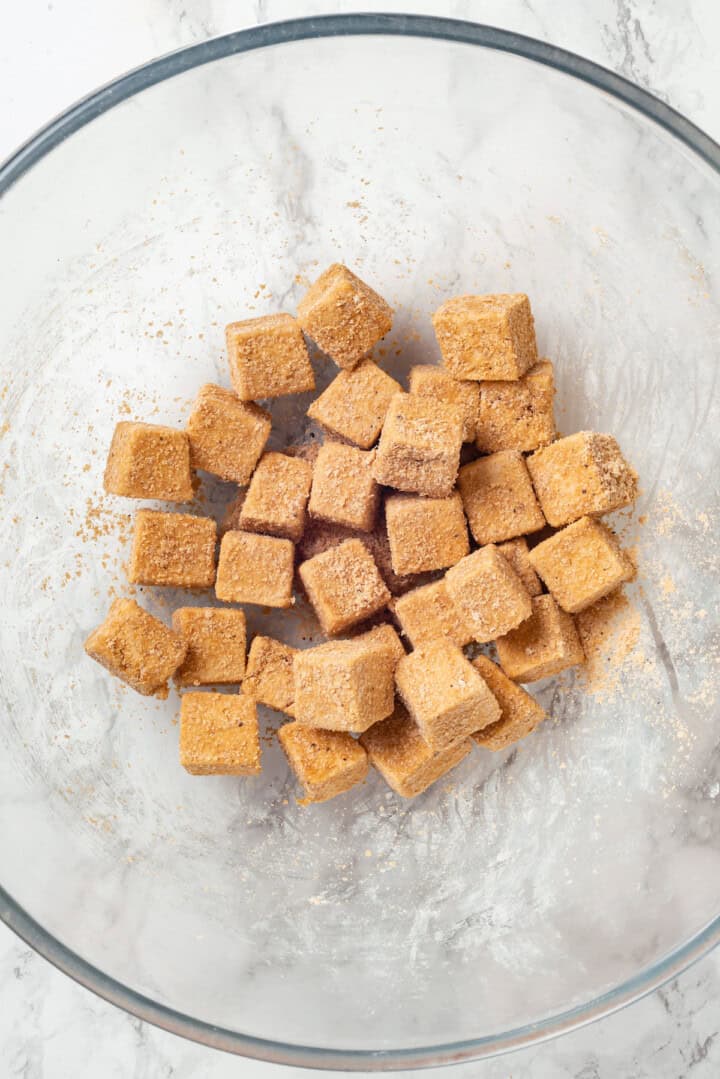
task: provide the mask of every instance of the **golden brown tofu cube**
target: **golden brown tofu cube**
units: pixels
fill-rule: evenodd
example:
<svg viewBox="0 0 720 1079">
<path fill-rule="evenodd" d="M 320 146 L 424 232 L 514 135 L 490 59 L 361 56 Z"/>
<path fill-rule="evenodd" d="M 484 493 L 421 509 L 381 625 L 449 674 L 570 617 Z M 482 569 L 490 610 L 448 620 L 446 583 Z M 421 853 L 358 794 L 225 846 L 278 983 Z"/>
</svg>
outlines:
<svg viewBox="0 0 720 1079">
<path fill-rule="evenodd" d="M 307 523 L 305 531 L 298 547 L 298 554 L 303 562 L 338 545 L 348 539 L 360 538 L 372 556 L 383 580 L 392 595 L 399 595 L 419 582 L 416 576 L 403 576 L 395 574 L 392 568 L 391 554 L 385 521 L 384 512 L 380 512 L 372 532 L 360 534 L 353 530 L 337 525 L 310 518 Z"/>
<path fill-rule="evenodd" d="M 244 485 L 248 483 L 269 436 L 271 428 L 271 419 L 268 413 L 255 404 L 242 402 L 235 393 L 211 384 L 207 384 L 200 389 L 187 424 L 187 433 L 190 441 L 192 466 L 215 475 L 224 480 Z"/>
<path fill-rule="evenodd" d="M 294 709 L 297 722 L 311 727 L 360 733 L 392 712 L 394 705 L 394 678 L 399 659 L 398 652 L 387 634 L 373 630 L 348 640 L 334 641 L 297 652 L 294 661 Z M 405 654 L 397 640 L 397 647 Z"/>
<path fill-rule="evenodd" d="M 585 658 L 580 640 L 572 616 L 562 610 L 551 595 L 542 595 L 532 599 L 532 615 L 515 629 L 496 640 L 495 644 L 501 668 L 509 678 L 519 682 L 531 682 L 550 677 L 567 668 L 583 663 Z"/>
<path fill-rule="evenodd" d="M 529 555 L 532 564 L 559 605 L 567 612 L 574 613 L 584 610 L 634 576 L 635 568 L 630 558 L 622 549 L 614 533 L 605 524 L 588 517 L 583 517 L 536 546 Z"/>
<path fill-rule="evenodd" d="M 464 443 L 475 440 L 479 409 L 480 389 L 478 383 L 469 381 L 458 381 L 443 368 L 436 365 L 419 365 L 411 368 L 409 376 L 409 393 L 429 397 L 442 402 L 458 409 L 462 418 L 462 437 Z"/>
<path fill-rule="evenodd" d="M 135 584 L 165 586 L 199 589 L 211 587 L 215 579 L 215 552 L 217 535 L 216 522 L 211 518 L 141 509 L 136 513 L 132 546 L 128 569 L 128 580 Z"/>
<path fill-rule="evenodd" d="M 524 458 L 519 451 L 507 450 L 471 462 L 459 470 L 458 486 L 473 537 L 480 546 L 497 542 L 540 530 L 545 524 L 545 519 L 536 498 Z"/>
<path fill-rule="evenodd" d="M 278 738 L 293 772 L 305 791 L 305 798 L 299 800 L 299 804 L 304 805 L 324 802 L 348 790 L 365 779 L 368 771 L 368 759 L 364 748 L 351 735 L 341 732 L 310 728 L 295 722 L 282 724 L 278 732 Z"/>
<path fill-rule="evenodd" d="M 243 683 L 243 692 L 264 705 L 292 716 L 294 715 L 294 687 L 293 662 L 298 650 L 272 638 L 258 635 L 252 641 L 248 657 L 246 674 Z"/>
<path fill-rule="evenodd" d="M 375 462 L 375 476 L 378 482 L 402 491 L 412 492 L 432 497 L 446 497 L 450 495 L 458 473 L 460 451 L 462 443 L 462 420 L 460 412 L 454 407 L 424 396 L 400 393 L 394 396 L 390 403 L 383 428 Z"/>
<path fill-rule="evenodd" d="M 422 736 L 432 749 L 441 750 L 500 719 L 500 708 L 483 680 L 464 655 L 459 647 L 447 639 L 441 638 L 422 645 L 399 661 L 396 672 L 396 686 L 402 700 L 418 726 Z"/>
<path fill-rule="evenodd" d="M 228 531 L 222 538 L 215 591 L 218 599 L 225 602 L 247 603 L 276 608 L 286 608 L 291 606 L 294 563 L 294 546 L 290 540 L 239 531 Z"/>
<path fill-rule="evenodd" d="M 403 633 L 414 648 L 440 637 L 446 637 L 462 648 L 474 639 L 471 629 L 465 624 L 461 614 L 450 599 L 444 579 L 418 587 L 405 593 L 393 601 L 392 610 L 400 625 Z"/>
<path fill-rule="evenodd" d="M 637 477 L 623 456 L 616 440 L 613 436 L 587 432 L 580 432 L 561 439 L 534 453 L 526 460 L 537 496 L 548 523 L 554 527 L 560 527 L 584 516 L 598 516 L 619 509 L 632 503 L 638 497 Z"/>
<path fill-rule="evenodd" d="M 192 775 L 255 775 L 261 773 L 261 759 L 258 724 L 255 701 L 243 694 L 228 694 L 216 692 L 188 692 L 181 697 L 180 732 L 180 764 Z"/>
<path fill-rule="evenodd" d="M 402 797 L 411 798 L 420 794 L 464 759 L 472 749 L 471 739 L 464 739 L 443 750 L 435 751 L 425 742 L 417 725 L 402 706 L 398 704 L 392 716 L 374 725 L 360 737 L 360 741 L 367 752 L 370 762 L 380 773 L 392 789 Z"/>
<path fill-rule="evenodd" d="M 401 386 L 371 360 L 364 360 L 352 369 L 341 371 L 322 394 L 318 396 L 308 409 L 307 415 L 332 433 L 341 437 L 363 449 L 371 448 L 379 437 L 391 399 L 397 393 L 402 391 Z"/>
<path fill-rule="evenodd" d="M 468 554 L 470 548 L 466 521 L 460 496 L 456 491 L 449 496 L 435 499 L 412 495 L 396 495 L 388 497 L 385 504 L 386 524 L 394 573 L 401 575 L 418 574 L 451 566 Z"/>
<path fill-rule="evenodd" d="M 513 629 L 532 614 L 531 599 L 520 579 L 508 562 L 492 544 L 473 552 L 446 573 L 445 579 L 448 595 L 460 614 L 463 623 L 472 631 L 474 640 L 479 643 L 489 642 Z"/>
<path fill-rule="evenodd" d="M 526 590 L 531 597 L 541 594 L 543 590 L 542 585 L 529 559 L 529 550 L 527 541 L 523 536 L 497 544 L 497 549 L 510 564 L 521 580 Z"/>
<path fill-rule="evenodd" d="M 182 638 L 142 608 L 133 599 L 116 599 L 112 604 L 103 623 L 89 635 L 84 646 L 87 654 L 111 673 L 142 695 L 155 695 L 163 700 L 168 696 L 167 682 L 182 662 L 186 652 L 186 645 Z"/>
<path fill-rule="evenodd" d="M 325 634 L 334 635 L 370 617 L 387 605 L 390 595 L 368 550 L 360 539 L 349 539 L 301 564 L 298 572 L 311 604 Z"/>
<path fill-rule="evenodd" d="M 300 325 L 290 314 L 282 313 L 230 323 L 226 328 L 226 341 L 232 385 L 239 398 L 244 401 L 277 397 L 310 391 L 315 388 L 314 375 Z"/>
<path fill-rule="evenodd" d="M 320 448 L 314 468 L 310 498 L 308 508 L 311 516 L 333 523 L 365 532 L 372 530 L 376 521 L 379 499 L 379 489 L 372 472 L 375 455 L 374 451 L 368 452 L 337 442 L 328 442 Z"/>
<path fill-rule="evenodd" d="M 176 684 L 182 687 L 215 684 L 241 683 L 245 672 L 246 634 L 246 621 L 244 611 L 202 607 L 183 607 L 174 611 L 172 618 L 173 629 L 187 643 L 187 652 L 184 660 L 174 676 Z"/>
<path fill-rule="evenodd" d="M 517 381 L 484 381 L 479 384 L 479 404 L 476 439 L 476 446 L 483 454 L 509 449 L 529 452 L 545 446 L 552 442 L 556 436 L 553 401 L 555 390 L 552 364 L 547 360 L 541 360 Z"/>
<path fill-rule="evenodd" d="M 501 708 L 501 718 L 496 722 L 471 735 L 477 744 L 492 751 L 500 751 L 529 735 L 546 717 L 545 711 L 532 696 L 505 675 L 498 666 L 486 657 L 481 655 L 475 658 L 472 662 L 486 683 Z"/>
<path fill-rule="evenodd" d="M 312 482 L 313 468 L 307 461 L 279 453 L 271 452 L 263 455 L 253 475 L 238 516 L 238 526 L 240 530 L 269 534 L 297 542 L 303 534 L 306 516 L 306 508 Z"/>
<path fill-rule="evenodd" d="M 381 296 L 343 265 L 333 263 L 313 284 L 298 305 L 298 318 L 304 332 L 341 368 L 353 368 L 363 359 L 376 343 L 391 330 L 393 310 Z"/>
<path fill-rule="evenodd" d="M 536 363 L 538 359 L 534 323 L 529 301 L 525 294 L 497 294 L 484 296 L 466 295 L 447 300 L 434 314 L 432 320 L 445 367 L 454 378 L 461 380 L 517 380 Z"/>
<path fill-rule="evenodd" d="M 110 448 L 104 476 L 104 488 L 106 492 L 126 497 L 178 502 L 190 501 L 193 496 L 189 441 L 186 433 L 166 426 L 135 422 L 119 422 L 116 426 Z"/>
</svg>

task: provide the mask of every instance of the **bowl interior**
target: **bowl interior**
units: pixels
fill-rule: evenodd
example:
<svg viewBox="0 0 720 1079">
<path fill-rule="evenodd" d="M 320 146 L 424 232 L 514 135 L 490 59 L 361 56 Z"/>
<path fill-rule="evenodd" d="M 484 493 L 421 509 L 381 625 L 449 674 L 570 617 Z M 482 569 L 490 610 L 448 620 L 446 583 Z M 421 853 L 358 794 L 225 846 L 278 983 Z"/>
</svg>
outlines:
<svg viewBox="0 0 720 1079">
<path fill-rule="evenodd" d="M 718 177 L 667 133 L 591 87 L 518 57 L 466 45 L 406 38 L 356 37 L 289 43 L 216 61 L 156 85 L 92 121 L 37 164 L 0 202 L 2 437 L 0 692 L 2 720 L 0 861 L 3 881 L 15 900 L 71 950 L 127 986 L 191 1017 L 257 1037 L 325 1048 L 385 1050 L 479 1038 L 542 1020 L 605 992 L 677 948 L 718 914 L 720 758 L 718 754 L 718 472 L 720 416 L 716 352 L 720 319 Z M 293 308 L 309 280 L 334 259 L 350 263 L 398 308 L 381 363 L 402 378 L 411 364 L 438 360 L 428 316 L 446 297 L 463 292 L 526 291 L 533 302 L 541 351 L 557 364 L 559 427 L 613 432 L 640 475 L 643 493 L 635 512 L 614 521 L 641 568 L 626 607 L 611 605 L 594 633 L 590 671 L 535 687 L 553 717 L 517 749 L 496 755 L 476 751 L 445 781 L 411 804 L 394 796 L 377 776 L 334 803 L 301 809 L 278 747 L 268 735 L 260 779 L 191 778 L 177 765 L 177 697 L 154 703 L 124 690 L 84 657 L 81 644 L 116 594 L 130 594 L 123 570 L 134 504 L 102 495 L 103 458 L 119 417 L 183 424 L 196 388 L 205 381 L 227 382 L 222 327 L 231 319 Z M 306 607 L 287 618 L 253 610 L 251 627 L 302 645 L 316 634 Z M 272 404 L 278 448 L 306 433 L 303 398 Z M 140 588 L 140 600 L 165 618 L 182 597 Z M 204 483 L 202 508 L 220 515 L 233 490 Z M 281 717 L 262 716 L 269 736 Z M 320 384 L 334 372 L 319 364 Z"/>
</svg>

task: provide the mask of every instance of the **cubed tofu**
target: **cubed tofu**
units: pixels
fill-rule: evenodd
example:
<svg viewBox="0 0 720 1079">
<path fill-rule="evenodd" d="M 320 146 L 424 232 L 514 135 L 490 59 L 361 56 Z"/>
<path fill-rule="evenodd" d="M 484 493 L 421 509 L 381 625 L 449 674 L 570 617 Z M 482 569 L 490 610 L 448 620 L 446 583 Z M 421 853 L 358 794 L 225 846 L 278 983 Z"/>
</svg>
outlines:
<svg viewBox="0 0 720 1079">
<path fill-rule="evenodd" d="M 472 632 L 474 640 L 479 643 L 485 643 L 493 640 L 519 625 L 532 614 L 531 599 L 521 580 L 506 560 L 492 544 L 473 552 L 446 572 L 445 581 L 448 594 L 462 621 Z"/>
<path fill-rule="evenodd" d="M 539 530 L 545 526 L 545 519 L 536 498 L 524 458 L 519 451 L 507 450 L 479 459 L 461 467 L 458 477 L 458 486 L 472 535 L 479 545 L 499 542 Z"/>
<path fill-rule="evenodd" d="M 391 399 L 383 428 L 375 462 L 375 476 L 379 483 L 404 491 L 416 493 L 431 497 L 446 497 L 450 495 L 458 474 L 460 451 L 462 443 L 462 416 L 457 408 L 424 396 L 400 393 Z"/>
<path fill-rule="evenodd" d="M 213 684 L 232 684 L 241 682 L 245 672 L 246 646 L 246 622 L 244 611 L 202 607 L 183 607 L 174 611 L 172 618 L 173 630 L 187 643 L 187 652 L 184 660 L 175 675 L 175 683 L 180 687 Z"/>
<path fill-rule="evenodd" d="M 392 610 L 404 634 L 414 648 L 440 637 L 445 637 L 462 647 L 473 641 L 473 631 L 465 623 L 461 613 L 455 606 L 448 593 L 445 580 L 442 579 L 411 590 L 396 598 L 392 603 Z"/>
<path fill-rule="evenodd" d="M 589 517 L 584 517 L 566 527 L 535 547 L 529 554 L 530 561 L 559 605 L 566 611 L 572 614 L 582 611 L 632 578 L 636 572 L 633 562 L 622 548 L 613 532 L 604 524 Z"/>
<path fill-rule="evenodd" d="M 394 706 L 394 675 L 400 661 L 399 654 L 389 636 L 375 629 L 347 640 L 332 641 L 315 647 L 299 651 L 294 658 L 294 709 L 297 722 L 311 727 L 360 733 L 376 722 L 390 715 Z M 398 640 L 397 647 L 405 654 Z"/>
<path fill-rule="evenodd" d="M 372 556 L 360 539 L 350 539 L 300 564 L 298 572 L 311 604 L 324 632 L 329 635 L 335 635 L 369 618 L 384 608 L 390 599 L 390 594 L 381 577 Z"/>
<path fill-rule="evenodd" d="M 239 398 L 245 401 L 277 397 L 310 391 L 315 388 L 314 375 L 300 325 L 290 314 L 282 313 L 230 323 L 226 328 L 226 340 L 232 386 Z"/>
<path fill-rule="evenodd" d="M 551 595 L 542 595 L 532 599 L 532 615 L 515 629 L 496 640 L 495 644 L 501 668 L 507 676 L 515 681 L 527 683 L 553 676 L 566 669 L 584 662 L 584 653 L 573 618 L 559 607 Z"/>
<path fill-rule="evenodd" d="M 468 554 L 470 548 L 466 521 L 461 498 L 457 492 L 453 492 L 449 497 L 435 499 L 412 495 L 393 495 L 386 500 L 385 509 L 386 523 L 393 569 L 399 575 L 417 574 L 452 566 Z"/>
<path fill-rule="evenodd" d="M 298 318 L 304 332 L 341 368 L 353 368 L 366 356 L 379 340 L 391 330 L 393 310 L 380 295 L 342 264 L 332 264 L 313 284 L 298 305 Z"/>
<path fill-rule="evenodd" d="M 211 518 L 141 509 L 136 514 L 131 552 L 128 567 L 128 580 L 134 584 L 202 589 L 211 587 L 215 579 L 215 552 L 217 536 L 216 522 Z"/>
<path fill-rule="evenodd" d="M 308 509 L 311 516 L 333 523 L 365 532 L 371 531 L 375 524 L 379 501 L 379 488 L 372 471 L 375 457 L 374 451 L 367 452 L 338 442 L 328 442 L 321 447 L 315 465 Z"/>
<path fill-rule="evenodd" d="M 461 380 L 517 380 L 538 361 L 534 322 L 528 298 L 525 294 L 495 294 L 491 295 L 464 295 L 447 300 L 433 315 L 433 324 L 445 367 L 454 378 Z"/>
<path fill-rule="evenodd" d="M 207 384 L 200 389 L 187 423 L 187 433 L 190 443 L 192 465 L 224 480 L 237 483 L 242 486 L 247 484 L 262 453 L 271 431 L 271 416 L 257 405 L 240 400 L 235 393 L 213 384 Z"/>
<path fill-rule="evenodd" d="M 261 758 L 258 725 L 255 702 L 245 695 L 213 692 L 189 692 L 182 695 L 180 719 L 180 764 L 192 775 L 225 775 L 246 776 L 259 774 L 261 770 Z"/>
<path fill-rule="evenodd" d="M 458 381 L 443 368 L 437 365 L 418 365 L 411 368 L 409 376 L 409 393 L 429 397 L 445 403 L 458 409 L 462 416 L 462 434 L 463 442 L 470 442 L 475 439 L 478 419 L 480 392 L 479 383 L 470 381 Z"/>
<path fill-rule="evenodd" d="M 527 464 L 538 499 L 548 523 L 554 527 L 561 527 L 584 516 L 598 516 L 615 511 L 632 503 L 638 496 L 637 476 L 623 456 L 614 436 L 589 432 L 580 432 L 561 439 L 534 453 L 527 459 Z"/>
<path fill-rule="evenodd" d="M 292 591 L 294 567 L 294 545 L 289 540 L 240 531 L 229 531 L 222 537 L 215 590 L 218 599 L 225 602 L 248 603 L 269 607 L 286 608 L 292 605 Z"/>
<path fill-rule="evenodd" d="M 106 492 L 132 498 L 179 502 L 191 501 L 193 494 L 189 441 L 186 432 L 160 425 L 123 421 L 116 425 L 110 448 L 104 476 L 104 488 Z"/>
<path fill-rule="evenodd" d="M 433 750 L 423 738 L 417 725 L 401 704 L 397 706 L 393 715 L 374 725 L 360 737 L 360 742 L 367 752 L 370 762 L 380 773 L 392 789 L 402 797 L 412 798 L 422 793 L 459 763 L 470 753 L 472 746 L 470 739 L 463 739 L 440 751 Z"/>
<path fill-rule="evenodd" d="M 263 533 L 297 542 L 302 536 L 306 518 L 306 509 L 312 481 L 313 469 L 307 461 L 280 453 L 270 452 L 263 455 L 254 473 L 242 503 L 238 517 L 238 528 L 243 531 Z"/>
<path fill-rule="evenodd" d="M 483 454 L 512 449 L 527 452 L 546 446 L 556 438 L 553 401 L 555 393 L 553 367 L 549 360 L 541 360 L 517 381 L 484 381 L 479 384 L 479 400 L 476 439 L 476 446 Z"/>
<path fill-rule="evenodd" d="M 423 738 L 433 750 L 442 750 L 500 719 L 500 708 L 483 680 L 456 644 L 443 637 L 422 645 L 399 661 L 396 672 L 396 686 L 401 699 L 417 724 Z"/>
<path fill-rule="evenodd" d="M 186 641 L 138 605 L 134 600 L 122 598 L 113 602 L 104 622 L 88 636 L 84 646 L 87 654 L 116 677 L 142 695 L 154 695 L 161 699 L 168 698 L 167 682 L 183 661 L 187 648 Z"/>
<path fill-rule="evenodd" d="M 333 434 L 341 437 L 363 449 L 370 449 L 379 437 L 392 396 L 401 391 L 401 386 L 372 360 L 364 360 L 352 369 L 340 371 L 324 392 L 316 398 L 308 409 L 307 415 Z"/>
<path fill-rule="evenodd" d="M 473 664 L 483 678 L 501 708 L 501 716 L 498 721 L 473 734 L 472 737 L 479 746 L 494 751 L 500 751 L 526 737 L 546 718 L 546 713 L 540 705 L 529 693 L 506 676 L 497 665 L 485 656 L 481 655 L 472 660 Z"/>
<path fill-rule="evenodd" d="M 325 802 L 347 791 L 365 779 L 368 771 L 368 758 L 365 750 L 356 739 L 344 732 L 310 728 L 295 722 L 282 724 L 278 731 L 278 737 L 291 769 L 304 789 L 305 797 L 298 800 L 301 805 Z"/>
<path fill-rule="evenodd" d="M 293 667 L 294 659 L 299 650 L 267 636 L 258 635 L 252 641 L 248 657 L 246 673 L 243 682 L 243 692 L 260 703 L 294 717 L 294 680 Z"/>
</svg>

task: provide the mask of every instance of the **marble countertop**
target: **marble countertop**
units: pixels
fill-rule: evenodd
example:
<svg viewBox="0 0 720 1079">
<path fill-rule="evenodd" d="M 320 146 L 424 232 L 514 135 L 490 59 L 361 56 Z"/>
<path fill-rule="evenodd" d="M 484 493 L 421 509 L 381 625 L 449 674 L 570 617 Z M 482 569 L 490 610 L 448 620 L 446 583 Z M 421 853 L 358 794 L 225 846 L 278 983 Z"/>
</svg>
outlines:
<svg viewBox="0 0 720 1079">
<path fill-rule="evenodd" d="M 715 137 L 720 139 L 720 82 L 717 78 L 716 43 L 720 34 L 720 8 L 708 0 L 596 0 L 590 5 L 563 0 L 400 0 L 354 3 L 333 0 L 136 0 L 108 6 L 89 0 L 27 0 L 14 7 L 0 44 L 0 159 L 45 122 L 98 85 L 153 56 L 241 27 L 293 16 L 354 10 L 395 10 L 442 14 L 498 25 L 550 41 L 602 63 L 657 94 Z M 286 1068 L 235 1059 L 181 1040 L 130 1017 L 70 982 L 5 929 L 0 930 L 0 1074 L 31 1079 L 168 1077 L 269 1079 L 291 1074 Z M 452 1069 L 452 1075 L 481 1079 L 702 1079 L 720 1074 L 720 954 L 715 953 L 658 992 L 622 1012 L 558 1040 L 502 1058 Z"/>
</svg>

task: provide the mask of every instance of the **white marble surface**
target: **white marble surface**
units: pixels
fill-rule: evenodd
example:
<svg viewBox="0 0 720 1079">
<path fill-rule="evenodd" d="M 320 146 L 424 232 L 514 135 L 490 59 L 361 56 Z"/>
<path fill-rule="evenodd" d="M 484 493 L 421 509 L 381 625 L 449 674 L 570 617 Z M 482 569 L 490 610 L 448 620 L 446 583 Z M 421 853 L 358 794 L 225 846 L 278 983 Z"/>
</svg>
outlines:
<svg viewBox="0 0 720 1079">
<path fill-rule="evenodd" d="M 53 114 L 100 83 L 156 54 L 241 26 L 300 14 L 350 10 L 357 5 L 347 3 L 225 0 L 128 0 L 122 5 L 97 5 L 85 0 L 67 0 L 63 5 L 29 0 L 13 12 L 11 30 L 0 40 L 0 155 L 4 155 Z M 4 930 L 0 934 L 0 1074 L 29 1077 L 200 1076 L 280 1076 L 279 1067 L 243 1062 L 203 1049 L 141 1024 L 75 986 Z M 492 23 L 546 39 L 602 62 L 657 93 L 718 138 L 720 134 L 720 85 L 716 77 L 715 43 L 720 29 L 720 11 L 707 0 L 649 3 L 642 0 L 598 0 L 593 4 L 457 0 L 443 5 L 428 0 L 405 3 L 363 3 L 362 9 L 397 9 L 441 13 Z M 663 991 L 606 1020 L 553 1043 L 492 1062 L 463 1066 L 452 1073 L 480 1079 L 625 1079 L 715 1076 L 720 1068 L 720 956 L 711 956 Z"/>
</svg>

